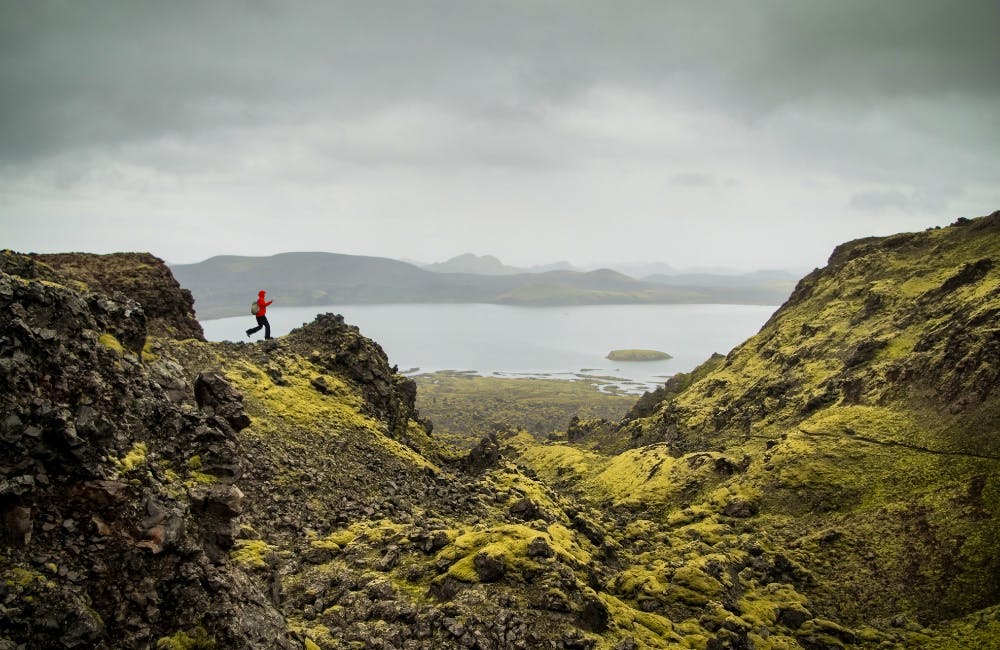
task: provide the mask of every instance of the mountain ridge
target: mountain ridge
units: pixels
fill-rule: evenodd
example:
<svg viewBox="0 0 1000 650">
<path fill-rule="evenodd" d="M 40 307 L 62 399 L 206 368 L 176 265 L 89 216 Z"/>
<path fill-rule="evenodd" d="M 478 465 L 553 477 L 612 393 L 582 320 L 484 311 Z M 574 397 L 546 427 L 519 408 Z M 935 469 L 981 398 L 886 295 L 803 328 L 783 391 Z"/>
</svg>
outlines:
<svg viewBox="0 0 1000 650">
<path fill-rule="evenodd" d="M 609 269 L 589 271 L 553 270 L 534 273 L 521 272 L 498 275 L 432 272 L 408 263 L 386 258 L 313 252 L 309 253 L 284 253 L 269 257 L 217 256 L 196 264 L 172 265 L 171 271 L 194 295 L 201 318 L 243 315 L 247 296 L 264 287 L 275 302 L 285 306 L 429 302 L 528 305 L 710 303 L 778 304 L 787 296 L 792 284 L 738 280 L 728 284 L 719 279 L 712 283 L 677 286 L 639 280 Z"/>
</svg>

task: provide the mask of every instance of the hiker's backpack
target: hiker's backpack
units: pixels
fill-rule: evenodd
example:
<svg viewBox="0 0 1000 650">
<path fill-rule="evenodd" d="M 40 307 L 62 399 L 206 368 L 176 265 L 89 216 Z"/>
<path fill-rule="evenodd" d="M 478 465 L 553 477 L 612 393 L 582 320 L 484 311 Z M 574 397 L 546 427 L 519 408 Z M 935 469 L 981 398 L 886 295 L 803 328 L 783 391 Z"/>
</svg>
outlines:
<svg viewBox="0 0 1000 650">
<path fill-rule="evenodd" d="M 251 303 L 250 309 L 250 313 L 253 315 L 257 315 L 259 312 L 260 308 L 259 303 L 256 301 Z"/>
</svg>

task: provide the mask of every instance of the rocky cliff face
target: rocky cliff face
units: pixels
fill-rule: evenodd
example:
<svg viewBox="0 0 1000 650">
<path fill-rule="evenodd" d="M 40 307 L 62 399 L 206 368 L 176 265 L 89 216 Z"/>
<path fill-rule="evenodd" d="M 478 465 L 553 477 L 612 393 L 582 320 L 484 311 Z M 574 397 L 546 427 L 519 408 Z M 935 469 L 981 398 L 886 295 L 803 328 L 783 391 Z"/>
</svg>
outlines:
<svg viewBox="0 0 1000 650">
<path fill-rule="evenodd" d="M 83 283 L 89 290 L 111 296 L 119 292 L 140 304 L 147 319 L 147 330 L 152 336 L 184 339 L 189 338 L 204 340 L 203 331 L 195 316 L 193 296 L 189 290 L 180 287 L 163 260 L 147 253 L 119 253 L 104 255 L 77 253 L 39 254 L 30 257 L 50 267 L 65 278 Z"/>
<path fill-rule="evenodd" d="M 0 273 L 0 513 L 3 519 L 3 551 L 0 557 L 0 646 L 42 648 L 155 647 L 158 639 L 199 638 L 207 628 L 224 647 L 290 647 L 284 621 L 255 583 L 226 563 L 235 535 L 235 519 L 242 510 L 243 494 L 236 484 L 242 462 L 236 430 L 246 425 L 238 394 L 208 376 L 194 380 L 222 388 L 197 403 L 190 378 L 176 362 L 143 348 L 147 338 L 143 309 L 133 300 L 80 292 L 53 281 Z M 20 258 L 21 268 L 32 268 L 33 260 Z M 221 400 L 229 410 L 212 409 Z"/>
</svg>

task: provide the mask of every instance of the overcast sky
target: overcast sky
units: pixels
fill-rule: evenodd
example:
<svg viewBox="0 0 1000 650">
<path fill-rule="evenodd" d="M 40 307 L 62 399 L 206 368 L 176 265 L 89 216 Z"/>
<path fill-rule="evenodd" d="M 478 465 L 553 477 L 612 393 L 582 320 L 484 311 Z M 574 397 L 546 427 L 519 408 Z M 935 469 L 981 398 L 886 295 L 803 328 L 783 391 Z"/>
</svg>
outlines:
<svg viewBox="0 0 1000 650">
<path fill-rule="evenodd" d="M 666 262 L 676 267 L 807 268 L 823 265 L 834 245 L 856 237 L 919 229 L 1000 210 L 1000 1 L 863 0 L 746 2 L 477 0 L 147 2 L 0 0 L 0 247 L 39 252 L 147 250 L 171 262 L 193 262 L 218 254 L 266 255 L 284 251 L 315 250 L 437 261 L 465 252 L 493 254 L 516 266 L 566 259 L 581 265 L 625 260 Z"/>
</svg>

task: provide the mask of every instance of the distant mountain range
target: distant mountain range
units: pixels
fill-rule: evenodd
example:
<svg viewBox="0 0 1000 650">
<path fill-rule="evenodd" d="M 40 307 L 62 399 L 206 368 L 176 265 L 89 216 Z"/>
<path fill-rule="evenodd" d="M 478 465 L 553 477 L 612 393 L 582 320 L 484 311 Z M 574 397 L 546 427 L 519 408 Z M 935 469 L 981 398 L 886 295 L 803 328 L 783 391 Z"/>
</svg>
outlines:
<svg viewBox="0 0 1000 650">
<path fill-rule="evenodd" d="M 483 275 L 513 275 L 525 273 L 538 273 L 557 270 L 582 271 L 566 261 L 562 261 L 551 264 L 526 267 L 515 267 L 504 264 L 496 256 L 488 255 L 478 256 L 470 253 L 466 253 L 452 258 L 444 262 L 420 265 L 425 270 L 440 273 L 469 273 Z"/>
<path fill-rule="evenodd" d="M 461 256 L 435 266 L 436 271 L 393 259 L 319 252 L 294 252 L 265 257 L 219 256 L 194 264 L 172 265 L 171 270 L 181 285 L 193 292 L 198 317 L 206 319 L 245 314 L 247 305 L 261 288 L 267 290 L 269 297 L 286 306 L 349 304 L 441 302 L 446 303 L 487 303 L 536 306 L 598 304 L 740 303 L 747 304 L 781 304 L 792 291 L 796 277 L 782 272 L 765 272 L 736 276 L 702 274 L 682 275 L 656 275 L 640 280 L 609 269 L 589 271 L 561 270 L 528 271 L 506 266 L 493 256 Z M 447 268 L 479 269 L 479 271 L 443 272 Z"/>
<path fill-rule="evenodd" d="M 764 281 L 793 282 L 809 269 L 785 270 L 768 270 L 745 273 L 716 269 L 700 269 L 696 271 L 680 271 L 667 263 L 651 261 L 623 261 L 600 264 L 577 265 L 564 261 L 526 267 L 518 267 L 505 264 L 495 256 L 466 253 L 451 258 L 445 261 L 428 264 L 407 259 L 403 260 L 425 270 L 442 273 L 470 273 L 484 275 L 512 275 L 522 273 L 540 273 L 554 270 L 583 272 L 602 269 L 610 269 L 637 279 L 664 284 L 681 284 L 706 280 L 710 286 L 749 286 Z"/>
</svg>

